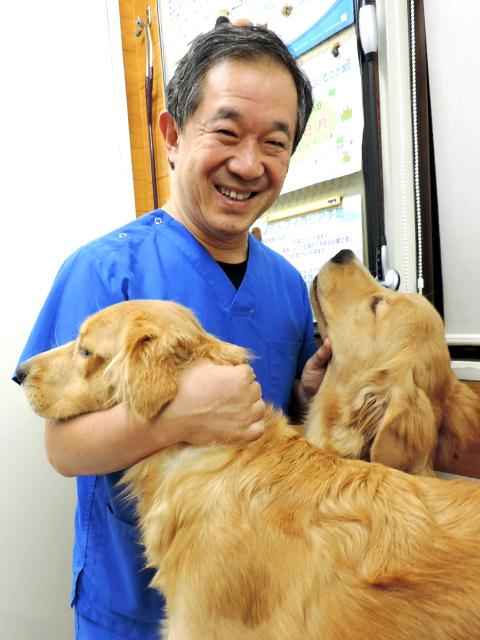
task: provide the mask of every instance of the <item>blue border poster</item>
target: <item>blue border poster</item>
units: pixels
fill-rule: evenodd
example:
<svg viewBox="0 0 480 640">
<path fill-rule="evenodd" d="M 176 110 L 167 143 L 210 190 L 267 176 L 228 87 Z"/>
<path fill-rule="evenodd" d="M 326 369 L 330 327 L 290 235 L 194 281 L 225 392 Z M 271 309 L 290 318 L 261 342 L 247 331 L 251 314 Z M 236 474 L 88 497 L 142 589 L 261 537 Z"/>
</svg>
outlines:
<svg viewBox="0 0 480 640">
<path fill-rule="evenodd" d="M 287 43 L 290 51 L 296 57 L 300 56 L 322 42 L 351 25 L 354 23 L 354 11 L 353 0 L 337 0 L 308 30 L 291 43 Z"/>
</svg>

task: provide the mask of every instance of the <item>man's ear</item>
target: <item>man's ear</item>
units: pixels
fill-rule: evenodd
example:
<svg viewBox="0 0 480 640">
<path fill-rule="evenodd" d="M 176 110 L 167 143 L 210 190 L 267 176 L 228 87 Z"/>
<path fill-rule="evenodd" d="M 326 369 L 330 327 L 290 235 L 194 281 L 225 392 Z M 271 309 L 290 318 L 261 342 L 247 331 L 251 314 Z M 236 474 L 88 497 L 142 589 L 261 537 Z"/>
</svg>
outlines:
<svg viewBox="0 0 480 640">
<path fill-rule="evenodd" d="M 177 152 L 179 135 L 179 130 L 176 122 L 172 115 L 167 111 L 165 111 L 160 114 L 159 123 L 160 129 L 164 138 L 167 151 L 168 160 L 171 168 L 174 169 Z"/>
<path fill-rule="evenodd" d="M 428 475 L 433 475 L 433 459 L 437 443 L 437 431 L 434 414 L 430 401 L 422 389 L 416 387 L 411 379 L 405 385 L 401 384 L 393 388 L 387 408 L 374 438 L 370 451 L 370 460 L 407 472 Z"/>
</svg>

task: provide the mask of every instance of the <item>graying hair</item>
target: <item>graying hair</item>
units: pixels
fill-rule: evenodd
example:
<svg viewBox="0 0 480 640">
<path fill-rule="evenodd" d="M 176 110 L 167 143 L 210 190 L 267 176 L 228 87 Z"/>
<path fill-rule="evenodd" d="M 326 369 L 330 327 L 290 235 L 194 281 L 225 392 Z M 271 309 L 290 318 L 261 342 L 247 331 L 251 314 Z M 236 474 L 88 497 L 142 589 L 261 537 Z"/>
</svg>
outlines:
<svg viewBox="0 0 480 640">
<path fill-rule="evenodd" d="M 208 71 L 219 62 L 228 59 L 243 60 L 257 62 L 263 59 L 269 59 L 285 67 L 289 72 L 295 84 L 297 95 L 297 120 L 293 143 L 293 153 L 301 139 L 313 106 L 312 89 L 310 82 L 298 65 L 286 46 L 278 36 L 266 28 L 258 26 L 236 27 L 227 24 L 196 37 L 192 42 L 188 51 L 179 62 L 173 76 L 167 86 L 167 110 L 173 117 L 181 130 L 199 106 L 202 98 L 203 81 Z"/>
</svg>

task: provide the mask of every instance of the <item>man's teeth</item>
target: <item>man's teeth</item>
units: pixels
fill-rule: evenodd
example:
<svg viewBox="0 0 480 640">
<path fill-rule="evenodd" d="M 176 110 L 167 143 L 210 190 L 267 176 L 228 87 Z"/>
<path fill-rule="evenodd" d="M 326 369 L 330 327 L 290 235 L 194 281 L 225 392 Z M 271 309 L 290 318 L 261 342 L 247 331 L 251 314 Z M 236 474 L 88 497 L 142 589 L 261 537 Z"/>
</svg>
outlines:
<svg viewBox="0 0 480 640">
<path fill-rule="evenodd" d="M 232 199 L 237 200 L 245 200 L 249 198 L 251 196 L 252 192 L 244 193 L 239 193 L 230 189 L 220 186 L 218 188 L 220 192 L 221 193 L 226 196 Z"/>
</svg>

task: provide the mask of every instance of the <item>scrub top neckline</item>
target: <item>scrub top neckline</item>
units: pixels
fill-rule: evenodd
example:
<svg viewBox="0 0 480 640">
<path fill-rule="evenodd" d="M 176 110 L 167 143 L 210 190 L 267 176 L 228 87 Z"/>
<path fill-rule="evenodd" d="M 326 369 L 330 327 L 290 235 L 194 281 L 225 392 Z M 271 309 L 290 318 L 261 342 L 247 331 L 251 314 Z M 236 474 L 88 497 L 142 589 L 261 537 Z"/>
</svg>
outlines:
<svg viewBox="0 0 480 640">
<path fill-rule="evenodd" d="M 221 267 L 199 241 L 192 235 L 190 231 L 166 212 L 162 210 L 155 212 L 155 217 L 162 215 L 163 221 L 172 232 L 171 239 L 182 253 L 194 266 L 198 272 L 208 283 L 212 291 L 212 296 L 216 297 L 221 306 L 230 312 L 253 315 L 255 307 L 251 284 L 260 276 L 258 247 L 256 245 L 257 241 L 248 234 L 248 252 L 247 267 L 241 285 L 237 290 Z"/>
</svg>

